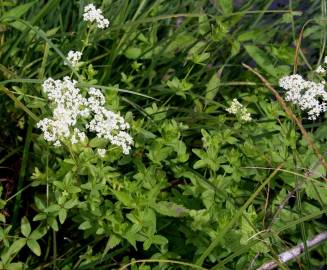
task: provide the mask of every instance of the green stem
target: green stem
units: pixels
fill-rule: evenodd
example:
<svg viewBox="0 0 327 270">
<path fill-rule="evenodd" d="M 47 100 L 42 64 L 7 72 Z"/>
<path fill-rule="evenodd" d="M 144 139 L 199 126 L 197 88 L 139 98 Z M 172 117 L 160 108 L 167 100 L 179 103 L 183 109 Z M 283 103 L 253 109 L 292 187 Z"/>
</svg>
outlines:
<svg viewBox="0 0 327 270">
<path fill-rule="evenodd" d="M 56 233 L 54 229 L 53 232 L 53 270 L 56 270 L 57 268 L 56 264 L 57 258 L 57 248 Z"/>
<path fill-rule="evenodd" d="M 14 229 L 16 228 L 19 215 L 19 211 L 21 202 L 21 196 L 22 192 L 18 192 L 23 188 L 24 184 L 24 180 L 28 163 L 29 159 L 29 150 L 31 142 L 32 136 L 32 132 L 34 124 L 34 120 L 33 122 L 31 118 L 29 118 L 28 123 L 27 131 L 23 153 L 22 161 L 20 170 L 19 175 L 17 187 L 17 194 L 13 210 L 13 215 L 12 224 Z"/>
</svg>

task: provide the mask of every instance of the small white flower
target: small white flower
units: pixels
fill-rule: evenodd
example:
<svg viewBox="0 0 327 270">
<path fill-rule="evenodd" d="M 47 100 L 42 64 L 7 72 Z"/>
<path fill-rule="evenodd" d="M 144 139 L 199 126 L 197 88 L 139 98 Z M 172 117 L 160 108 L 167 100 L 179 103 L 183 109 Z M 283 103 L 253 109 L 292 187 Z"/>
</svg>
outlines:
<svg viewBox="0 0 327 270">
<path fill-rule="evenodd" d="M 97 152 L 98 154 L 101 158 L 104 158 L 106 153 L 106 149 L 99 148 L 98 150 L 97 148 Z"/>
<path fill-rule="evenodd" d="M 242 120 L 246 122 L 252 121 L 252 118 L 250 113 L 248 112 L 247 112 L 246 108 L 243 108 L 240 115 L 241 119 Z"/>
<path fill-rule="evenodd" d="M 327 111 L 327 93 L 324 88 L 324 83 L 317 83 L 312 81 L 308 81 L 302 78 L 302 76 L 297 74 L 293 75 L 284 77 L 279 80 L 279 85 L 286 90 L 285 99 L 286 101 L 290 101 L 294 104 L 299 106 L 301 110 L 306 111 L 309 116 L 308 118 L 311 120 L 315 120 L 321 113 Z"/>
<path fill-rule="evenodd" d="M 76 67 L 77 67 L 77 66 L 82 56 L 82 52 L 78 51 L 72 51 L 72 50 L 68 52 L 67 59 L 65 62 L 65 65 L 68 65 L 68 62 L 71 66 Z"/>
<path fill-rule="evenodd" d="M 84 7 L 84 12 L 83 17 L 84 21 L 88 22 L 93 23 L 95 22 L 98 28 L 103 29 L 107 28 L 109 25 L 109 20 L 103 17 L 101 9 L 96 9 L 96 7 L 92 4 L 90 4 Z"/>
<path fill-rule="evenodd" d="M 315 72 L 319 74 L 323 74 L 327 72 L 326 71 L 320 64 L 315 71 Z"/>
<path fill-rule="evenodd" d="M 240 119 L 247 122 L 252 120 L 251 115 L 243 105 L 235 98 L 234 98 L 232 102 L 230 107 L 226 109 L 226 111 L 232 114 L 239 115 Z"/>
<path fill-rule="evenodd" d="M 60 147 L 61 145 L 60 141 L 58 139 L 54 144 L 55 147 Z"/>
<path fill-rule="evenodd" d="M 57 146 L 61 146 L 61 141 L 70 141 L 71 144 L 76 144 L 82 142 L 86 139 L 86 135 L 82 130 L 88 130 L 100 138 L 104 138 L 112 144 L 121 147 L 124 154 L 128 154 L 133 143 L 133 138 L 125 131 L 129 128 L 129 124 L 125 122 L 124 118 L 114 112 L 107 110 L 104 106 L 105 102 L 105 98 L 100 90 L 92 87 L 88 90 L 86 98 L 82 95 L 80 89 L 76 86 L 77 82 L 65 76 L 63 80 L 55 80 L 48 78 L 43 84 L 43 90 L 47 95 L 53 109 L 52 118 L 45 118 L 37 123 L 37 127 L 41 129 L 45 140 L 52 143 Z M 104 152 L 101 149 L 100 153 Z"/>
</svg>

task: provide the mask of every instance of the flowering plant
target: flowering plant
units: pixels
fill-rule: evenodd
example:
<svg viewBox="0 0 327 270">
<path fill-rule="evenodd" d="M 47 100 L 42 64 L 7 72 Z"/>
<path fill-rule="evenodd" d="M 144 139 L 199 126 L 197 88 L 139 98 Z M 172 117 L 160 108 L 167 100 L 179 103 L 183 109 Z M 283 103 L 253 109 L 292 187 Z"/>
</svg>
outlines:
<svg viewBox="0 0 327 270">
<path fill-rule="evenodd" d="M 323 161 L 327 138 L 323 115 L 325 109 L 324 76 L 326 64 L 313 70 L 310 63 L 314 58 L 323 59 L 323 50 L 317 55 L 320 39 L 316 25 L 302 34 L 310 42 L 304 42 L 297 63 L 300 74 L 290 75 L 294 59 L 294 41 L 299 27 L 323 5 L 310 5 L 309 12 L 296 16 L 306 1 L 293 1 L 292 6 L 273 8 L 270 0 L 255 1 L 240 7 L 239 1 L 177 1 L 111 0 L 97 1 L 97 6 L 89 1 L 26 0 L 0 3 L 0 120 L 0 269 L 61 269 L 65 270 L 100 269 L 166 270 L 183 269 L 258 269 L 264 263 L 273 266 L 290 264 L 290 269 L 317 267 L 327 254 L 324 245 L 312 247 L 318 237 L 323 236 L 326 199 L 326 165 Z M 305 255 L 291 262 L 283 262 L 286 249 L 294 247 Z M 315 122 L 301 121 L 289 106 L 293 103 Z M 305 77 L 306 64 L 312 71 Z M 252 9 L 259 6 L 266 7 L 266 11 Z M 283 90 L 286 104 L 278 90 Z M 274 88 L 279 79 L 281 88 Z"/>
</svg>

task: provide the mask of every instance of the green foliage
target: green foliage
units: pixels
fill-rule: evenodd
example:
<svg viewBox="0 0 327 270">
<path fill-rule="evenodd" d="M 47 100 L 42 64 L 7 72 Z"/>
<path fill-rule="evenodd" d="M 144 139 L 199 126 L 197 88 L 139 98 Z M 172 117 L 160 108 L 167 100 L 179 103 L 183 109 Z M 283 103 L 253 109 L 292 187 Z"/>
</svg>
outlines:
<svg viewBox="0 0 327 270">
<path fill-rule="evenodd" d="M 84 1 L 27 1 L 0 2 L 0 122 L 1 126 L 0 147 L 0 269 L 119 269 L 130 262 L 132 269 L 255 269 L 288 248 L 311 238 L 325 229 L 327 196 L 326 171 L 297 128 L 267 89 L 251 74 L 242 67 L 242 62 L 255 66 L 274 85 L 281 76 L 290 74 L 293 68 L 295 39 L 305 21 L 320 16 L 321 6 L 312 1 L 309 8 L 299 1 L 293 1 L 293 11 L 287 6 L 272 12 L 271 1 L 188 1 L 106 1 L 95 1 L 110 21 L 109 29 L 89 29 L 82 19 Z M 64 76 L 72 76 L 84 92 L 93 86 L 101 90 L 105 97 L 107 108 L 121 114 L 130 125 L 134 143 L 130 155 L 124 155 L 120 148 L 98 137 L 87 139 L 81 142 L 54 147 L 44 140 L 34 121 L 52 115 L 41 85 L 48 76 L 59 80 Z M 297 67 L 303 73 L 307 72 L 317 61 L 324 48 L 324 24 L 320 22 L 306 27 Z M 312 268 L 326 264 L 327 249 L 322 244 L 283 268 Z M 303 117 L 304 126 L 322 154 L 326 148 L 326 124 L 323 116 L 313 124 Z M 248 109 L 254 119 L 250 122 L 242 122 L 225 110 L 235 97 Z M 83 50 L 83 57 L 77 69 L 63 64 L 68 50 Z M 100 147 L 108 150 L 102 158 L 97 152 Z M 290 106 L 300 119 L 302 112 Z M 16 186 L 19 178 L 23 181 L 21 187 Z M 304 6 L 309 10 L 299 16 Z"/>
</svg>

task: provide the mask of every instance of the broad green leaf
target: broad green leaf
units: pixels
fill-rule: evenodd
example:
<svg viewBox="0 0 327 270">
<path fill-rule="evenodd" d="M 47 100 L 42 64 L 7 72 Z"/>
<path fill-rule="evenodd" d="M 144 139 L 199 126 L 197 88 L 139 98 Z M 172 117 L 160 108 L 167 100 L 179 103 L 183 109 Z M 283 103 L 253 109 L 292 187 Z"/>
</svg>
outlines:
<svg viewBox="0 0 327 270">
<path fill-rule="evenodd" d="M 28 239 L 27 241 L 27 245 L 30 249 L 35 255 L 40 256 L 41 254 L 41 249 L 37 241 L 33 239 Z"/>
<path fill-rule="evenodd" d="M 26 237 L 28 237 L 30 235 L 31 231 L 31 227 L 29 222 L 27 218 L 27 217 L 24 216 L 21 221 L 21 233 Z"/>
</svg>

